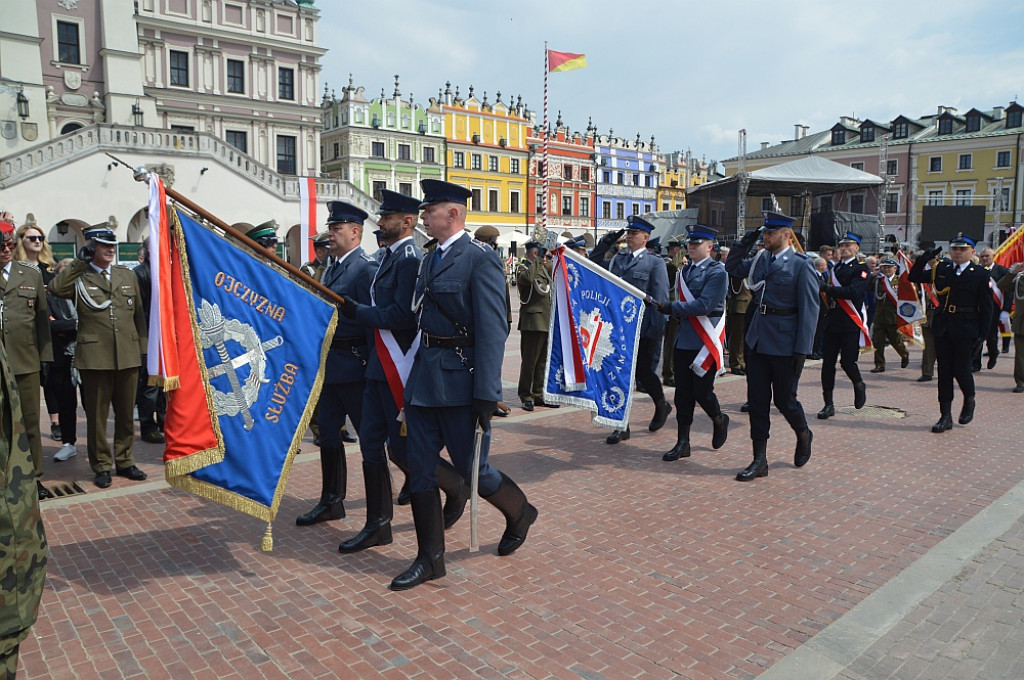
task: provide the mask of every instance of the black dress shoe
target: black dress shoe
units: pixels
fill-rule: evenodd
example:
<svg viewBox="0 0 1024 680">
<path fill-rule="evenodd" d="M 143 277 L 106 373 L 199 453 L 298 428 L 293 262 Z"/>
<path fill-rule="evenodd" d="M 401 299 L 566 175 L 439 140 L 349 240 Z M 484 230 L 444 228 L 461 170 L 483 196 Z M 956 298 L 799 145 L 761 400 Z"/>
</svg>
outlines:
<svg viewBox="0 0 1024 680">
<path fill-rule="evenodd" d="M 672 410 L 672 406 L 667 400 L 663 399 L 660 404 L 656 405 L 656 409 L 655 414 L 649 425 L 649 431 L 653 432 L 662 428 Z"/>
<path fill-rule="evenodd" d="M 987 368 L 991 370 L 996 366 L 997 360 L 997 355 L 990 355 L 987 362 Z"/>
<path fill-rule="evenodd" d="M 141 437 L 143 441 L 149 443 L 153 443 L 157 444 L 161 443 L 165 443 L 165 438 L 163 434 L 158 430 L 154 430 L 154 431 L 143 433 Z"/>
<path fill-rule="evenodd" d="M 510 413 L 499 407 L 495 408 L 492 414 L 493 417 L 507 417 Z"/>
<path fill-rule="evenodd" d="M 934 433 L 940 433 L 949 430 L 951 430 L 953 425 L 951 416 L 947 414 L 943 414 L 938 422 L 932 426 L 931 431 Z"/>
<path fill-rule="evenodd" d="M 866 385 L 862 380 L 860 382 L 854 385 L 855 396 L 854 405 L 855 409 L 861 409 L 866 403 Z"/>
<path fill-rule="evenodd" d="M 95 485 L 100 488 L 106 488 L 110 486 L 112 482 L 111 476 L 109 471 L 103 471 L 96 473 L 94 480 Z"/>
<path fill-rule="evenodd" d="M 678 460 L 680 458 L 690 457 L 691 453 L 690 446 L 688 439 L 680 439 L 671 450 L 663 454 L 662 460 L 666 462 L 670 462 Z"/>
<path fill-rule="evenodd" d="M 1019 384 L 1011 391 L 1014 393 L 1024 393 L 1024 384 Z"/>
<path fill-rule="evenodd" d="M 745 370 L 741 368 L 735 368 L 737 369 L 732 369 L 730 372 L 735 375 L 741 376 L 745 376 L 746 374 Z"/>
<path fill-rule="evenodd" d="M 740 411 L 743 413 L 748 413 L 749 411 L 749 402 L 745 402 L 740 406 Z"/>
<path fill-rule="evenodd" d="M 622 441 L 628 440 L 631 436 L 629 426 L 624 430 L 616 429 L 613 433 L 606 438 L 606 443 L 610 445 L 617 444 Z"/>
<path fill-rule="evenodd" d="M 673 379 L 675 378 L 668 377 L 663 379 L 663 385 L 667 387 L 675 387 L 677 382 Z"/>
<path fill-rule="evenodd" d="M 817 419 L 826 419 L 835 415 L 835 409 L 833 404 L 829 403 L 824 405 L 822 409 L 817 413 Z"/>
<path fill-rule="evenodd" d="M 721 413 L 718 420 L 713 420 L 713 427 L 712 448 L 716 450 L 719 449 L 726 443 L 728 435 L 728 429 L 730 421 L 728 415 Z"/>
<path fill-rule="evenodd" d="M 932 380 L 932 376 L 930 375 L 922 375 L 915 381 L 920 382 L 927 382 Z"/>
<path fill-rule="evenodd" d="M 116 475 L 126 478 L 133 481 L 141 481 L 147 479 L 148 475 L 136 466 L 133 465 L 127 468 L 116 470 Z"/>
<path fill-rule="evenodd" d="M 901 357 L 901 368 L 906 368 L 909 364 L 909 355 Z"/>
<path fill-rule="evenodd" d="M 50 491 L 45 488 L 42 484 L 41 481 L 37 480 L 37 490 L 38 500 L 42 501 L 53 497 Z"/>
<path fill-rule="evenodd" d="M 885 368 L 881 366 L 877 366 L 868 371 L 871 373 L 880 373 L 885 372 Z"/>
<path fill-rule="evenodd" d="M 560 408 L 561 404 L 548 403 L 542 399 L 539 399 L 534 402 L 536 406 L 544 407 L 546 408 L 555 409 Z"/>
<path fill-rule="evenodd" d="M 961 412 L 959 415 L 958 420 L 959 424 L 964 425 L 969 424 L 973 419 L 976 405 L 976 401 L 974 397 L 965 398 L 965 399 Z"/>
<path fill-rule="evenodd" d="M 799 468 L 806 464 L 809 460 L 811 456 L 811 446 L 813 439 L 813 433 L 808 429 L 797 433 L 797 443 L 794 458 L 794 465 Z"/>
<path fill-rule="evenodd" d="M 527 399 L 522 402 L 522 409 L 526 411 L 530 412 L 534 411 L 534 404 L 532 400 Z"/>
</svg>

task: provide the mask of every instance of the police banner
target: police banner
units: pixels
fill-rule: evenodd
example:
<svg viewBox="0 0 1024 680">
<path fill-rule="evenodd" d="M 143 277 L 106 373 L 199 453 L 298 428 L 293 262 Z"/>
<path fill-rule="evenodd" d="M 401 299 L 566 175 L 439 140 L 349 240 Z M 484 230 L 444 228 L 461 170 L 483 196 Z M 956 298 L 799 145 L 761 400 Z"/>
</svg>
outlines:
<svg viewBox="0 0 1024 680">
<path fill-rule="evenodd" d="M 169 268 L 166 279 L 172 309 L 162 311 L 173 330 L 174 348 L 162 348 L 176 353 L 179 372 L 178 388 L 168 392 L 166 426 L 165 474 L 169 484 L 270 522 L 276 515 L 290 467 L 308 425 L 322 385 L 322 368 L 337 319 L 335 307 L 270 263 L 256 257 L 248 248 L 234 243 L 180 212 L 172 213 Z M 270 551 L 272 544 L 269 524 L 262 548 Z M 310 338 L 319 340 L 310 348 Z"/>
<path fill-rule="evenodd" d="M 644 294 L 638 289 L 562 245 L 553 249 L 555 263 L 552 274 L 552 310 L 544 394 L 545 401 L 576 406 L 592 411 L 595 424 L 623 430 L 627 426 L 632 402 L 637 351 L 644 312 Z"/>
</svg>

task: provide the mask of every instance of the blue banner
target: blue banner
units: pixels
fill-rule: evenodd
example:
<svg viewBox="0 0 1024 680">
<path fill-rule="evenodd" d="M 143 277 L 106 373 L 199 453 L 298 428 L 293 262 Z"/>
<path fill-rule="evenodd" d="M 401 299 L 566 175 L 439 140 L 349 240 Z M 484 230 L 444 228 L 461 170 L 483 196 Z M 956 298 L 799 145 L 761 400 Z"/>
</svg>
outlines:
<svg viewBox="0 0 1024 680">
<path fill-rule="evenodd" d="M 552 276 L 552 307 L 549 349 L 544 396 L 544 400 L 576 406 L 592 411 L 594 423 L 623 430 L 627 425 L 632 402 L 637 350 L 644 311 L 643 297 L 640 291 L 607 271 L 563 247 L 555 251 L 556 261 Z"/>
</svg>

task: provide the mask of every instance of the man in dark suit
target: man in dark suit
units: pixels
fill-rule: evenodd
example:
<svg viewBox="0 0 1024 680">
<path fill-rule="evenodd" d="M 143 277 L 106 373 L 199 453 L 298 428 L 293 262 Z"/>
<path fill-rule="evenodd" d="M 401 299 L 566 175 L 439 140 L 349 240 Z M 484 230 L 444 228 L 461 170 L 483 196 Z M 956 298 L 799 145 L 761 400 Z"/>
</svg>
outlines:
<svg viewBox="0 0 1024 680">
<path fill-rule="evenodd" d="M 966 426 L 973 418 L 976 404 L 974 379 L 971 365 L 975 344 L 987 334 L 993 311 L 993 302 L 988 269 L 972 263 L 975 241 L 959 232 L 950 242 L 950 258 L 936 259 L 942 248 L 928 249 L 916 260 L 908 278 L 915 283 L 931 283 L 939 302 L 931 322 L 938 368 L 938 396 L 940 407 L 940 419 L 932 428 L 932 432 L 939 433 L 952 429 L 951 409 L 953 397 L 953 383 L 955 379 L 965 399 L 957 422 Z"/>
<path fill-rule="evenodd" d="M 747 277 L 747 283 L 753 294 L 751 318 L 746 330 L 747 388 L 753 456 L 753 462 L 735 478 L 744 482 L 767 476 L 767 442 L 770 431 L 770 408 L 772 399 L 798 437 L 793 463 L 800 468 L 810 459 L 813 435 L 808 426 L 802 406 L 797 399 L 797 387 L 806 357 L 811 352 L 819 308 L 818 277 L 810 260 L 805 254 L 795 252 L 791 245 L 793 217 L 766 211 L 763 230 L 765 248 L 749 259 L 745 256 L 758 236 L 757 230 L 747 233 L 730 252 L 726 262 L 726 271 L 733 276 Z"/>
<path fill-rule="evenodd" d="M 687 240 L 688 263 L 679 273 L 679 282 L 673 282 L 677 292 L 677 301 L 658 304 L 659 311 L 680 320 L 678 333 L 675 339 L 674 360 L 676 380 L 675 402 L 677 418 L 678 434 L 676 445 L 662 456 L 664 461 L 673 461 L 690 456 L 689 436 L 695 405 L 699 404 L 713 422 L 712 448 L 719 450 L 727 440 L 729 419 L 722 411 L 714 389 L 715 377 L 724 364 L 724 350 L 722 346 L 720 322 L 725 312 L 728 276 L 722 263 L 713 260 L 711 256 L 716 230 L 703 225 L 695 225 L 689 229 Z M 714 363 L 708 365 L 705 357 L 710 357 Z"/>
<path fill-rule="evenodd" d="M 365 328 L 343 316 L 338 321 L 327 358 L 319 404 L 320 457 L 322 472 L 322 493 L 319 501 L 313 509 L 297 518 L 296 525 L 305 526 L 345 517 L 343 504 L 347 483 L 347 468 L 340 428 L 347 413 L 358 433 L 360 427 L 366 366 L 369 358 L 368 335 Z M 322 283 L 339 295 L 362 304 L 370 303 L 370 285 L 378 264 L 359 246 L 367 213 L 357 207 L 342 201 L 332 201 L 327 204 L 329 215 L 327 220 L 330 248 L 334 261 L 324 272 Z"/>
<path fill-rule="evenodd" d="M 590 259 L 637 288 L 655 301 L 668 301 L 669 289 L 666 264 L 662 258 L 647 251 L 646 246 L 654 227 L 644 219 L 632 215 L 627 218 L 627 229 L 605 235 L 591 253 Z M 666 316 L 651 309 L 643 317 L 636 359 L 636 380 L 652 399 L 655 405 L 655 413 L 648 428 L 652 433 L 663 427 L 672 408 L 664 396 L 664 389 L 653 368 L 654 359 L 661 348 L 661 343 L 666 323 Z M 609 262 L 604 259 L 607 252 L 625 233 L 626 252 L 616 254 Z M 616 444 L 631 437 L 628 425 L 625 430 L 616 430 L 605 440 L 609 444 Z"/>
<path fill-rule="evenodd" d="M 341 543 L 338 552 L 349 553 L 391 543 L 392 489 L 385 451 L 385 441 L 392 461 L 408 477 L 410 473 L 407 452 L 407 430 L 398 419 L 404 399 L 404 385 L 419 343 L 415 314 L 412 310 L 412 298 L 421 258 L 413 238 L 420 200 L 383 188 L 378 225 L 385 248 L 381 263 L 373 278 L 370 305 L 360 304 L 348 296 L 340 310 L 345 317 L 370 330 L 373 336 L 370 346 L 359 436 L 367 504 L 366 524 L 356 536 Z M 444 511 L 445 529 L 450 528 L 462 515 L 470 494 L 469 486 L 448 460 L 440 459 L 436 473 L 439 486 L 447 495 Z"/>
<path fill-rule="evenodd" d="M 861 237 L 849 231 L 838 243 L 839 260 L 832 269 L 830 277 L 820 285 L 828 301 L 828 309 L 824 321 L 822 342 L 823 362 L 821 368 L 821 381 L 824 405 L 817 415 L 820 420 L 836 415 L 833 400 L 837 359 L 854 386 L 854 407 L 860 409 L 866 404 L 866 388 L 857 363 L 861 345 L 868 342 L 866 323 L 862 313 L 870 277 L 868 267 L 858 258 Z"/>
<path fill-rule="evenodd" d="M 494 249 L 464 234 L 467 201 L 473 194 L 466 188 L 439 180 L 421 179 L 423 195 L 421 220 L 428 235 L 438 240 L 436 250 L 424 257 L 413 298 L 413 309 L 419 314 L 420 344 L 406 385 L 404 410 L 407 419 L 411 499 L 419 553 L 411 566 L 390 583 L 391 590 L 404 590 L 445 575 L 443 521 L 436 471 L 441 449 L 445 447 L 463 479 L 470 480 L 473 470 L 475 439 L 479 437 L 480 454 L 478 470 L 479 495 L 503 513 L 507 525 L 498 546 L 498 555 L 512 555 L 524 542 L 539 513 L 515 482 L 489 464 L 490 421 L 501 397 L 501 369 L 508 329 L 505 305 L 506 282 L 503 265 Z"/>
</svg>

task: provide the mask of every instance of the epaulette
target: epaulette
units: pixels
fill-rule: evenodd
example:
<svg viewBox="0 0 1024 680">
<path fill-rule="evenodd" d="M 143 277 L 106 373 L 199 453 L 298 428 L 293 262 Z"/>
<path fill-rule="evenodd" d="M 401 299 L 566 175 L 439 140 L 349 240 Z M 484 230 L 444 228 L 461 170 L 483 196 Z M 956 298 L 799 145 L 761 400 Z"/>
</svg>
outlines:
<svg viewBox="0 0 1024 680">
<path fill-rule="evenodd" d="M 809 257 L 806 253 L 794 251 L 794 256 L 798 257 L 805 260 L 809 259 Z"/>
<path fill-rule="evenodd" d="M 131 266 L 121 263 L 119 263 L 112 266 L 124 269 L 128 271 L 133 271 L 144 263 L 137 263 Z"/>
<path fill-rule="evenodd" d="M 372 256 L 368 254 L 364 251 L 364 252 L 360 253 L 360 255 L 364 261 L 371 263 L 377 263 L 377 262 Z"/>
<path fill-rule="evenodd" d="M 17 261 L 17 265 L 30 268 L 35 270 L 41 273 L 41 271 L 37 264 L 32 263 L 23 261 Z"/>
<path fill-rule="evenodd" d="M 493 248 L 488 244 L 486 244 L 474 238 L 471 238 L 471 243 L 477 247 L 481 250 L 485 252 L 489 250 L 493 251 Z"/>
</svg>

